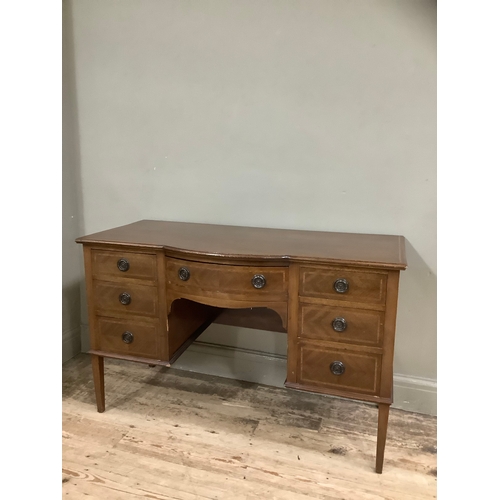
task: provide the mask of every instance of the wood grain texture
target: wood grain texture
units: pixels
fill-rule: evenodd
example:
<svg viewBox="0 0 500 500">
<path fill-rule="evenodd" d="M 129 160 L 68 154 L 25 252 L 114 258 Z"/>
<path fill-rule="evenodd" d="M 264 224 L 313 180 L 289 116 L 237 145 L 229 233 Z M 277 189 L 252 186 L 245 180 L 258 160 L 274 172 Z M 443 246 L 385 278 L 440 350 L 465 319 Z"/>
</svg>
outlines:
<svg viewBox="0 0 500 500">
<path fill-rule="evenodd" d="M 383 475 L 373 474 L 377 428 L 377 410 L 375 406 L 351 401 L 189 373 L 176 370 L 111 360 L 106 363 L 108 394 L 107 412 L 102 414 L 95 413 L 93 389 L 88 383 L 91 372 L 89 356 L 81 355 L 63 365 L 62 468 L 62 496 L 73 500 L 96 499 L 264 499 L 428 500 L 436 497 L 436 418 L 397 410 L 391 410 Z"/>
<path fill-rule="evenodd" d="M 337 342 L 342 342 L 350 344 L 373 345 L 381 345 L 383 340 L 384 312 L 357 309 L 339 306 L 332 306 L 328 307 L 315 305 L 301 304 L 300 311 L 300 336 L 304 338 L 319 339 Z M 337 318 L 341 318 L 345 321 L 346 329 L 340 332 L 334 330 L 332 323 Z"/>
<path fill-rule="evenodd" d="M 150 361 L 166 366 L 173 362 L 202 331 L 224 310 L 234 310 L 226 316 L 236 323 L 251 319 L 253 315 L 241 311 L 255 308 L 267 312 L 257 324 L 288 333 L 288 352 L 287 387 L 387 404 L 392 402 L 392 377 L 399 271 L 406 267 L 403 237 L 395 236 L 313 232 L 153 221 L 140 222 L 78 239 L 84 245 L 92 353 L 96 356 L 120 357 L 141 362 Z M 102 370 L 94 363 L 98 408 L 103 408 L 100 380 Z M 333 361 L 345 365 L 345 374 L 331 374 L 330 366 Z M 337 332 L 331 322 L 340 316 L 347 325 L 346 331 Z M 134 343 L 123 344 L 120 335 L 133 329 Z M 342 280 L 346 287 L 343 293 L 334 286 L 336 280 Z M 258 276 L 265 285 L 258 289 L 251 280 Z M 119 299 L 125 292 L 132 300 L 124 305 Z M 126 269 L 118 269 L 119 259 L 126 259 Z M 178 273 L 183 267 L 186 274 L 183 280 Z M 276 313 L 281 319 L 281 325 L 276 324 Z"/>
<path fill-rule="evenodd" d="M 164 249 L 168 251 L 179 251 L 195 259 L 201 256 L 208 256 L 223 258 L 255 258 L 262 260 L 340 263 L 347 265 L 363 264 L 363 266 L 393 269 L 405 269 L 407 265 L 405 255 L 405 240 L 404 236 L 359 234 L 244 227 L 165 221 L 144 220 L 79 238 L 75 241 L 80 243 L 111 244 L 135 247 Z"/>
<path fill-rule="evenodd" d="M 224 294 L 211 291 L 207 292 L 198 289 L 197 294 L 193 294 L 177 289 L 168 289 L 166 306 L 168 314 L 170 314 L 172 305 L 175 300 L 182 299 L 186 299 L 203 304 L 219 308 L 241 309 L 242 307 L 251 308 L 266 308 L 270 309 L 278 314 L 282 321 L 282 328 L 287 329 L 287 302 L 278 302 L 247 298 L 247 301 L 240 298 L 235 300 L 233 295 L 229 293 Z"/>
<path fill-rule="evenodd" d="M 325 395 L 336 396 L 344 398 L 352 399 L 357 401 L 380 404 L 380 403 L 387 404 L 392 404 L 392 398 L 386 398 L 365 393 L 356 392 L 353 390 L 349 390 L 348 393 L 344 389 L 333 386 L 317 385 L 307 384 L 303 382 L 297 383 L 291 383 L 287 381 L 284 385 L 285 387 L 306 393 L 310 392 Z"/>
<path fill-rule="evenodd" d="M 138 318 L 128 319 L 98 317 L 96 323 L 98 343 L 97 349 L 104 351 L 141 357 L 149 357 L 158 359 L 158 350 L 159 326 L 157 322 L 147 322 Z M 124 343 L 122 336 L 125 332 L 129 332 L 132 336 L 132 343 Z"/>
<path fill-rule="evenodd" d="M 105 408 L 104 376 L 104 358 L 101 356 L 93 354 L 91 356 L 92 368 L 94 384 L 95 395 L 97 407 L 97 411 L 100 413 L 104 412 Z"/>
<path fill-rule="evenodd" d="M 396 321 L 398 298 L 399 279 L 400 271 L 391 271 L 388 276 L 387 291 L 387 304 L 384 327 L 384 352 L 382 360 L 381 379 L 381 396 L 392 398 L 393 382 L 393 369 L 394 349 L 396 329 Z"/>
<path fill-rule="evenodd" d="M 195 332 L 199 335 L 203 331 L 199 329 L 203 325 L 208 326 L 218 315 L 221 312 L 216 308 L 205 305 L 185 299 L 180 299 L 173 302 L 168 318 L 168 342 L 169 360 L 181 354 L 176 352 L 182 347 L 187 348 L 189 344 L 184 345 L 188 340 L 193 341 L 197 338 L 192 336 Z"/>
<path fill-rule="evenodd" d="M 380 386 L 380 373 L 381 355 L 364 352 L 356 352 L 337 349 L 333 347 L 324 348 L 310 343 L 300 343 L 299 348 L 299 367 L 298 384 L 312 385 L 346 391 L 346 397 L 350 391 L 378 395 Z M 330 369 L 330 365 L 334 362 L 341 362 L 345 368 L 345 372 L 340 375 L 334 375 Z"/>
<path fill-rule="evenodd" d="M 380 474 L 382 473 L 383 467 L 387 433 L 388 428 L 388 424 L 390 405 L 386 404 L 379 404 L 378 407 L 378 420 L 377 441 L 376 462 L 375 471 Z"/>
<path fill-rule="evenodd" d="M 151 286 L 121 282 L 106 282 L 94 280 L 94 288 L 93 292 L 95 304 L 95 309 L 97 314 L 107 315 L 114 314 L 125 316 L 136 315 L 141 315 L 153 317 L 157 317 L 159 305 L 158 302 L 158 290 L 156 286 Z M 131 302 L 125 305 L 120 302 L 119 298 L 122 293 L 128 293 L 131 297 Z"/>
<path fill-rule="evenodd" d="M 232 326 L 270 331 L 283 333 L 287 333 L 286 328 L 284 328 L 283 323 L 279 315 L 274 311 L 270 309 L 262 307 L 254 307 L 256 308 L 232 309 L 223 309 L 220 314 L 214 321 L 214 323 Z"/>
<path fill-rule="evenodd" d="M 298 376 L 298 346 L 299 324 L 299 300 L 298 296 L 299 284 L 299 264 L 291 264 L 289 270 L 289 283 L 288 320 L 288 328 L 287 363 L 287 383 L 296 383 Z"/>
<path fill-rule="evenodd" d="M 89 324 L 90 344 L 91 349 L 98 349 L 98 340 L 96 332 L 96 306 L 94 302 L 94 289 L 92 273 L 92 252 L 91 247 L 84 245 L 83 250 L 84 257 L 85 279 L 86 288 L 87 310 Z"/>
<path fill-rule="evenodd" d="M 158 337 L 159 355 L 160 359 L 165 360 L 170 359 L 170 355 L 168 343 L 167 315 L 166 304 L 167 300 L 166 295 L 166 279 L 165 258 L 163 252 L 159 250 L 156 254 L 156 259 L 158 282 L 157 281 L 158 289 L 158 295 L 159 311 L 158 315 L 159 327 L 159 339 Z"/>
<path fill-rule="evenodd" d="M 347 267 L 335 267 L 326 269 L 322 268 L 301 267 L 299 295 L 307 297 L 315 297 L 335 300 L 344 302 L 357 302 L 384 305 L 386 297 L 387 277 L 387 273 L 346 268 Z M 342 293 L 337 292 L 334 288 L 335 281 L 340 279 L 346 279 L 349 285 L 348 291 Z"/>
<path fill-rule="evenodd" d="M 136 252 L 131 252 L 116 250 L 106 250 L 92 250 L 92 268 L 94 278 L 105 280 L 115 280 L 132 279 L 156 281 L 157 277 L 156 255 L 152 254 L 147 254 Z M 117 264 L 120 259 L 126 260 L 129 266 L 128 270 L 122 271 L 119 269 Z"/>
<path fill-rule="evenodd" d="M 90 349 L 88 352 L 88 354 L 100 356 L 102 357 L 116 359 L 138 363 L 144 363 L 150 366 L 153 364 L 158 365 L 169 367 L 172 366 L 170 362 L 157 359 L 145 358 L 135 355 L 118 354 L 113 352 Z"/>
<path fill-rule="evenodd" d="M 230 294 L 234 300 L 263 300 L 278 301 L 287 300 L 288 292 L 288 267 L 265 267 L 220 265 L 209 263 L 201 263 L 175 259 L 167 259 L 166 270 L 167 287 L 186 291 L 188 293 L 196 293 L 200 290 L 207 292 L 211 291 L 217 294 Z M 252 278 L 257 275 L 265 276 L 266 283 L 264 287 L 259 290 L 252 285 Z M 181 268 L 189 269 L 190 275 L 188 280 L 184 281 L 179 278 L 178 273 Z"/>
</svg>

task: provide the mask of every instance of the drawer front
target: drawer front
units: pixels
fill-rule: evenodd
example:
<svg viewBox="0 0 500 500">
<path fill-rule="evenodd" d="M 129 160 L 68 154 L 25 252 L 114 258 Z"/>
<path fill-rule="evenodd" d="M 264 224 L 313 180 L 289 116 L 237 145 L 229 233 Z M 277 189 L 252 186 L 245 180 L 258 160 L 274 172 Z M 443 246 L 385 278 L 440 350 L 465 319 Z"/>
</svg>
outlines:
<svg viewBox="0 0 500 500">
<path fill-rule="evenodd" d="M 319 306 L 302 304 L 300 308 L 300 336 L 305 338 L 366 345 L 382 345 L 384 318 L 384 312 L 333 306 Z"/>
<path fill-rule="evenodd" d="M 195 294 L 200 291 L 209 291 L 223 293 L 245 295 L 252 298 L 265 297 L 272 297 L 286 298 L 288 291 L 288 267 L 264 267 L 220 265 L 168 259 L 167 264 L 167 285 L 191 291 Z"/>
<path fill-rule="evenodd" d="M 111 318 L 97 318 L 97 337 L 98 349 L 103 351 L 112 353 L 146 357 L 157 358 L 157 349 L 159 332 L 157 325 L 131 320 L 123 320 Z"/>
<path fill-rule="evenodd" d="M 92 250 L 92 264 L 93 276 L 98 279 L 109 280 L 120 280 L 124 278 L 151 280 L 156 281 L 157 275 L 156 255 L 128 252 L 97 250 Z"/>
<path fill-rule="evenodd" d="M 327 298 L 328 299 L 376 304 L 380 305 L 385 304 L 387 280 L 387 273 L 368 272 L 342 268 L 321 269 L 317 268 L 301 268 L 300 277 L 300 295 L 307 297 Z"/>
<path fill-rule="evenodd" d="M 363 393 L 374 395 L 378 393 L 380 384 L 380 375 L 381 355 L 361 352 L 352 352 L 303 344 L 300 348 L 299 363 L 299 383 L 312 386 Z M 332 370 L 339 372 L 343 371 L 343 373 L 334 374 Z"/>
<path fill-rule="evenodd" d="M 158 312 L 158 300 L 157 287 L 125 283 L 118 283 L 100 282 L 96 281 L 94 284 L 94 303 L 97 314 L 105 315 L 109 315 L 113 313 L 126 314 L 136 314 L 150 316 L 157 316 Z"/>
</svg>

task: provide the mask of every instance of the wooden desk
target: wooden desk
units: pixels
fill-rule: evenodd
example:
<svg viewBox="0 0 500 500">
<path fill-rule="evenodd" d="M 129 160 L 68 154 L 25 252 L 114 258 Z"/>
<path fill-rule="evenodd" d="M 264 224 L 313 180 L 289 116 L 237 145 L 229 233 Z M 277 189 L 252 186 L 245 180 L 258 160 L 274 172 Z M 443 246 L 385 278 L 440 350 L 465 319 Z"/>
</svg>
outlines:
<svg viewBox="0 0 500 500">
<path fill-rule="evenodd" d="M 392 401 L 393 359 L 399 274 L 406 266 L 404 237 L 396 236 L 285 230 L 146 220 L 76 239 L 83 243 L 93 372 L 98 412 L 105 410 L 103 359 L 107 357 L 170 366 L 195 339 L 213 322 L 284 332 L 288 334 L 287 374 L 286 387 L 376 403 L 379 409 L 376 463 L 376 472 L 382 472 L 389 411 Z"/>
</svg>

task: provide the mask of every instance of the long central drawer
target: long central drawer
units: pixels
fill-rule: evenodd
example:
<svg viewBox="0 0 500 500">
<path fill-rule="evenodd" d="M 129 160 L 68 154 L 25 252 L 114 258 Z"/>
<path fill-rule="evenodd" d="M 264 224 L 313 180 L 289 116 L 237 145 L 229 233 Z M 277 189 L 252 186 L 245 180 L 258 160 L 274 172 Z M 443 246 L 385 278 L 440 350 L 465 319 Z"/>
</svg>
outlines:
<svg viewBox="0 0 500 500">
<path fill-rule="evenodd" d="M 168 258 L 166 268 L 167 286 L 177 288 L 196 295 L 202 292 L 211 292 L 215 294 L 223 294 L 236 295 L 258 300 L 262 298 L 266 300 L 286 300 L 288 293 L 288 267 L 264 267 L 223 265 L 217 264 L 186 261 Z"/>
</svg>

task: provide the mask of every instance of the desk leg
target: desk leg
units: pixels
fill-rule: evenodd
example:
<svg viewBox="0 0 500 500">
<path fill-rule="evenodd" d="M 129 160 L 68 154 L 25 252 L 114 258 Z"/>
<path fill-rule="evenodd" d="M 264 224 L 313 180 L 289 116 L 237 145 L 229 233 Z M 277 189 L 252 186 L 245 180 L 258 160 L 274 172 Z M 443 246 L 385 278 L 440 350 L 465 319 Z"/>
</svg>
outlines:
<svg viewBox="0 0 500 500">
<path fill-rule="evenodd" d="M 387 432 L 389 412 L 390 404 L 378 404 L 378 425 L 377 440 L 376 463 L 376 473 L 382 473 Z"/>
<path fill-rule="evenodd" d="M 100 413 L 104 412 L 105 408 L 104 378 L 104 357 L 92 354 L 92 367 L 97 407 L 97 411 Z"/>
</svg>

